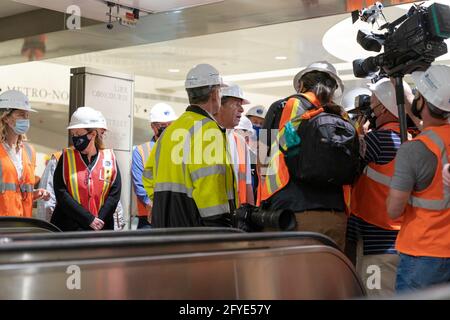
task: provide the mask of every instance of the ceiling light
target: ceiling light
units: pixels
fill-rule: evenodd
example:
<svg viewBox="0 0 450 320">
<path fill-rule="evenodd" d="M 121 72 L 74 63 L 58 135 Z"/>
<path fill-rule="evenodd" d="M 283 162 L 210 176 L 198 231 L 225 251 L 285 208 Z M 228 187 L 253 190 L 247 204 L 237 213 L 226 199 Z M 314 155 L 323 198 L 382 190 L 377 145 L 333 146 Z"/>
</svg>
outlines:
<svg viewBox="0 0 450 320">
<path fill-rule="evenodd" d="M 168 69 L 168 72 L 173 73 L 177 73 L 181 71 L 178 69 Z"/>
<path fill-rule="evenodd" d="M 278 60 L 287 60 L 287 57 L 285 56 L 276 56 L 275 59 Z"/>
</svg>

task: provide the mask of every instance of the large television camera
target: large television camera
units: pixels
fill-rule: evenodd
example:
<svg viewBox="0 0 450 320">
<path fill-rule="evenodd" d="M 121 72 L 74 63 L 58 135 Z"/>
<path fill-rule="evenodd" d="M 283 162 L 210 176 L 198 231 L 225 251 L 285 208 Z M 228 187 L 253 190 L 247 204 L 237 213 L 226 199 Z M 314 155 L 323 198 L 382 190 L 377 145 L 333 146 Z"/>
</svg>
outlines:
<svg viewBox="0 0 450 320">
<path fill-rule="evenodd" d="M 353 60 L 353 71 L 355 76 L 362 78 L 373 75 L 381 69 L 390 77 L 402 76 L 417 71 L 425 71 L 436 58 L 447 53 L 447 46 L 443 40 L 450 38 L 450 7 L 439 3 L 435 3 L 428 7 L 420 5 L 413 5 L 406 14 L 391 23 L 386 23 L 379 28 L 379 30 L 388 30 L 383 34 L 368 33 L 360 30 L 357 36 L 357 41 L 365 50 L 379 52 L 384 45 L 384 53 L 365 59 Z"/>
<path fill-rule="evenodd" d="M 294 215 L 293 211 L 287 209 L 281 210 L 266 210 L 250 205 L 246 204 L 235 210 L 232 218 L 234 227 L 249 232 L 256 232 L 266 230 L 277 230 L 286 231 L 293 230 L 296 225 L 295 215 Z"/>
<path fill-rule="evenodd" d="M 435 3 L 428 7 L 420 5 L 413 5 L 406 14 L 391 23 L 385 23 L 378 30 L 388 30 L 383 34 L 378 34 L 359 31 L 357 37 L 358 42 L 365 50 L 379 52 L 384 46 L 384 53 L 364 59 L 353 60 L 353 72 L 356 77 L 363 78 L 370 76 L 377 78 L 384 76 L 394 79 L 400 124 L 402 142 L 407 141 L 407 121 L 405 111 L 403 80 L 404 75 L 417 71 L 425 71 L 436 58 L 447 53 L 447 46 L 443 40 L 450 38 L 450 6 Z M 376 10 L 372 10 L 373 14 L 381 15 L 381 7 Z M 352 14 L 354 23 L 357 15 Z M 361 20 L 367 20 L 360 15 Z"/>
</svg>

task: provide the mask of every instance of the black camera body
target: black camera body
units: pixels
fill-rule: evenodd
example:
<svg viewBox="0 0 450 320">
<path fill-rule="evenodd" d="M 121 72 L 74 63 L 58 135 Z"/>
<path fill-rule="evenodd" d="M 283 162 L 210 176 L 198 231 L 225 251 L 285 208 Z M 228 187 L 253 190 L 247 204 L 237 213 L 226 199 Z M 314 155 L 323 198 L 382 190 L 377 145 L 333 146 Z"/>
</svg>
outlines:
<svg viewBox="0 0 450 320">
<path fill-rule="evenodd" d="M 350 118 L 354 121 L 359 121 L 363 118 L 363 122 L 367 121 L 371 122 L 369 128 L 376 128 L 376 118 L 374 118 L 373 112 L 370 106 L 371 104 L 371 96 L 366 94 L 362 94 L 355 97 L 354 105 L 354 109 L 348 112 Z"/>
<path fill-rule="evenodd" d="M 365 59 L 353 60 L 353 67 L 354 75 L 361 78 L 373 75 L 381 69 L 385 72 L 387 76 L 394 76 L 410 74 L 415 71 L 425 71 L 436 58 L 447 53 L 447 46 L 444 40 L 450 37 L 450 7 L 439 3 L 435 3 L 428 7 L 419 6 L 415 5 L 411 7 L 408 13 L 393 22 L 383 25 L 380 29 L 389 29 L 386 33 L 381 35 L 377 34 L 368 34 L 361 31 L 358 34 L 357 41 L 364 49 L 374 51 L 380 51 L 382 46 L 384 46 L 384 53 Z"/>
<path fill-rule="evenodd" d="M 233 227 L 240 229 L 247 232 L 256 232 L 263 231 L 263 229 L 271 229 L 285 231 L 289 231 L 294 229 L 296 225 L 295 215 L 290 209 L 274 210 L 265 210 L 245 203 L 241 208 L 236 209 L 232 217 Z"/>
</svg>

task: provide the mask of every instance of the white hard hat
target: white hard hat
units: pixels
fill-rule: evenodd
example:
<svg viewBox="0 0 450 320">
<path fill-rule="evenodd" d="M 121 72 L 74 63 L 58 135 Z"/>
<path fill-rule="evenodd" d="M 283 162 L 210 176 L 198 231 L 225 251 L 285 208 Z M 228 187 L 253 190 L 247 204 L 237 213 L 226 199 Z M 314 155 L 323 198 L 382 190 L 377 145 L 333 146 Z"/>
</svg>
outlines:
<svg viewBox="0 0 450 320">
<path fill-rule="evenodd" d="M 450 67 L 443 65 L 432 65 L 424 72 L 418 71 L 412 73 L 412 77 L 418 90 L 428 102 L 437 108 L 445 112 L 450 112 Z"/>
<path fill-rule="evenodd" d="M 230 85 L 223 87 L 221 91 L 222 93 L 222 97 L 226 97 L 226 96 L 230 97 L 234 97 L 242 100 L 242 104 L 251 104 L 249 103 L 251 102 L 246 99 L 245 98 L 242 90 L 238 85 L 234 84 L 230 84 Z"/>
<path fill-rule="evenodd" d="M 89 128 L 98 128 L 107 129 L 106 119 L 104 117 L 101 112 L 94 109 L 90 107 L 80 107 L 72 114 L 69 125 L 66 129 Z"/>
<path fill-rule="evenodd" d="M 186 89 L 206 86 L 217 85 L 223 85 L 223 82 L 218 70 L 212 66 L 208 64 L 200 64 L 193 67 L 188 73 L 186 77 L 185 86 Z"/>
<path fill-rule="evenodd" d="M 355 100 L 357 96 L 363 95 L 367 95 L 371 96 L 373 94 L 372 93 L 369 89 L 365 88 L 357 87 L 359 88 L 354 88 L 349 91 L 345 92 L 342 98 L 341 104 L 344 108 L 346 112 L 350 111 L 355 109 Z"/>
<path fill-rule="evenodd" d="M 0 94 L 0 109 L 16 109 L 34 112 L 38 112 L 35 110 L 31 109 L 31 108 L 28 97 L 26 95 L 21 92 L 17 90 L 9 90 Z"/>
<path fill-rule="evenodd" d="M 252 135 L 255 134 L 255 129 L 254 131 L 252 123 L 249 118 L 243 115 L 241 117 L 238 125 L 234 127 L 234 129 L 238 129 L 250 131 Z"/>
<path fill-rule="evenodd" d="M 150 122 L 169 122 L 173 121 L 177 119 L 177 117 L 172 107 L 169 105 L 165 103 L 156 103 L 152 108 L 150 112 Z"/>
<path fill-rule="evenodd" d="M 249 116 L 254 116 L 259 117 L 264 119 L 266 115 L 266 109 L 262 106 L 260 104 L 249 109 L 246 114 L 247 118 Z"/>
<path fill-rule="evenodd" d="M 344 91 L 344 86 L 342 81 L 339 77 L 337 72 L 334 66 L 326 61 L 319 61 L 311 64 L 306 68 L 297 73 L 295 77 L 294 76 L 293 85 L 295 90 L 298 90 L 299 82 L 302 77 L 307 73 L 314 71 L 318 71 L 326 73 L 332 78 L 335 80 L 341 93 Z"/>
<path fill-rule="evenodd" d="M 369 88 L 388 111 L 398 118 L 398 108 L 397 104 L 395 88 L 393 84 L 389 78 L 384 78 L 373 84 L 369 84 Z M 412 95 L 412 91 L 409 85 L 403 80 L 403 86 L 405 95 Z"/>
</svg>

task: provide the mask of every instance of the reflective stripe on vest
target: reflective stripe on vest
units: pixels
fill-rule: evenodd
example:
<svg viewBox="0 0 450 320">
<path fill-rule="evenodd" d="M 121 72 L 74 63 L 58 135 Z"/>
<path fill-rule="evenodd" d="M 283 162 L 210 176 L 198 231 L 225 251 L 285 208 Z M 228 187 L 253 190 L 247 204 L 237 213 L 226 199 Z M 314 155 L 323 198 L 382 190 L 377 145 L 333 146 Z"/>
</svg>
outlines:
<svg viewBox="0 0 450 320">
<path fill-rule="evenodd" d="M 34 153 L 32 147 L 27 143 L 23 143 L 24 149 L 25 150 L 29 161 L 34 165 L 34 160 L 33 162 L 34 157 Z"/>
<path fill-rule="evenodd" d="M 310 112 L 313 113 L 313 116 L 323 111 L 317 98 L 313 93 L 308 92 L 301 95 L 314 105 L 317 108 L 309 111 L 303 109 L 298 98 L 293 97 L 288 100 L 283 110 L 279 125 L 279 132 L 271 147 L 271 154 L 273 154 L 270 159 L 266 174 L 259 177 L 261 182 L 258 187 L 262 189 L 258 193 L 257 205 L 271 197 L 275 193 L 285 187 L 288 183 L 290 178 L 288 168 L 285 161 L 284 155 L 280 149 L 281 148 L 286 149 L 286 144 L 284 134 L 286 123 L 295 118 L 297 127 L 303 119 L 311 118 Z M 300 107 L 305 112 L 299 113 Z"/>
<path fill-rule="evenodd" d="M 390 230 L 399 230 L 402 222 L 402 218 L 392 220 L 387 213 L 386 200 L 389 193 L 391 179 L 395 171 L 395 159 L 392 160 L 385 164 L 378 164 L 371 162 L 365 167 L 363 172 L 354 184 L 352 190 L 352 195 L 350 203 L 351 213 L 369 223 L 383 229 Z M 399 134 L 400 130 L 398 123 L 387 123 L 377 130 L 388 130 L 393 131 Z"/>
<path fill-rule="evenodd" d="M 138 151 L 141 156 L 142 161 L 144 166 L 145 166 L 145 162 L 146 163 L 149 156 L 154 143 L 155 142 L 151 141 L 137 146 Z"/>
<path fill-rule="evenodd" d="M 95 163 L 90 171 L 88 167 L 83 160 L 80 153 L 72 148 L 68 148 L 64 150 L 63 176 L 66 186 L 70 195 L 82 206 L 92 214 L 96 216 L 103 205 L 116 178 L 117 172 L 115 157 L 111 149 L 100 150 Z"/>
<path fill-rule="evenodd" d="M 108 149 L 104 149 L 106 150 L 102 150 L 104 158 L 103 159 L 103 164 L 106 163 L 111 163 L 110 168 L 103 168 L 103 177 L 104 181 L 102 191 L 100 205 L 99 209 L 100 208 L 104 205 L 105 199 L 110 189 L 111 188 L 113 175 L 112 164 L 116 162 L 113 156 L 112 150 Z"/>
<path fill-rule="evenodd" d="M 136 147 L 141 157 L 144 168 L 150 154 L 151 150 L 155 143 L 153 140 L 137 146 Z M 136 196 L 137 212 L 138 210 L 137 215 L 140 217 L 146 217 L 150 214 L 144 203 L 141 202 L 139 198 Z M 146 170 L 144 169 L 142 173 L 143 177 L 144 177 L 148 179 L 153 179 L 153 175 L 151 171 L 150 170 Z"/>
</svg>

